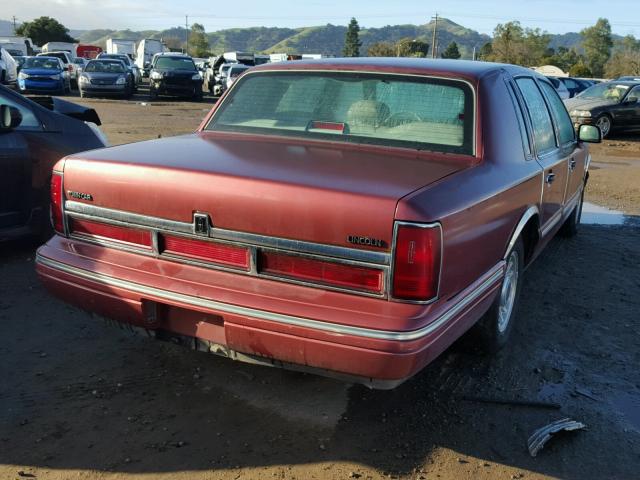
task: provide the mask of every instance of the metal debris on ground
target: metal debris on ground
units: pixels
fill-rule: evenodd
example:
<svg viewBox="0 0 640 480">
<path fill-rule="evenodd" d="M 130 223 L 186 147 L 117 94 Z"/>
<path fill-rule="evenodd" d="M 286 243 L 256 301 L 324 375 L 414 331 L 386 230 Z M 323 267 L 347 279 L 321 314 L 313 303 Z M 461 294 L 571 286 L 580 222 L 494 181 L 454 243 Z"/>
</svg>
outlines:
<svg viewBox="0 0 640 480">
<path fill-rule="evenodd" d="M 549 402 L 529 400 L 512 399 L 504 398 L 483 397 L 475 396 L 465 395 L 460 398 L 466 401 L 484 403 L 503 405 L 517 406 L 537 408 L 560 409 L 561 405 L 554 402 Z"/>
<path fill-rule="evenodd" d="M 535 431 L 528 440 L 528 450 L 532 457 L 535 457 L 537 454 L 551 438 L 553 434 L 562 431 L 572 431 L 586 428 L 586 425 L 581 422 L 575 421 L 568 418 L 565 418 L 551 423 Z"/>
</svg>

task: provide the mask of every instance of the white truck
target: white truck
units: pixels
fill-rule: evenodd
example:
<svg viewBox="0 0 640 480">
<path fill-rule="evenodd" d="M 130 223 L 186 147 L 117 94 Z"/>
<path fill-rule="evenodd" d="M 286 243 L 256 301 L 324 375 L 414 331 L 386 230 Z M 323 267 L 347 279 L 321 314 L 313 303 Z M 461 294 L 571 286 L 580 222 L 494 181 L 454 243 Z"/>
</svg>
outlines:
<svg viewBox="0 0 640 480">
<path fill-rule="evenodd" d="M 138 44 L 135 62 L 138 67 L 143 73 L 148 73 L 154 54 L 166 52 L 168 51 L 168 49 L 161 40 L 146 38 L 148 39 L 142 39 Z"/>
<path fill-rule="evenodd" d="M 120 39 L 108 38 L 106 41 L 106 53 L 111 54 L 124 54 L 128 55 L 132 59 L 134 59 L 136 55 L 136 43 L 134 40 Z"/>
<path fill-rule="evenodd" d="M 48 42 L 42 46 L 42 53 L 57 52 L 63 51 L 71 54 L 72 58 L 77 56 L 76 47 L 77 49 L 77 44 L 68 42 Z"/>
<path fill-rule="evenodd" d="M 13 46 L 11 48 L 3 47 L 9 50 L 15 48 L 20 50 L 24 56 L 34 55 L 40 51 L 39 47 L 35 46 L 30 38 L 26 37 L 12 36 L 2 36 L 0 39 L 0 44 L 10 44 Z"/>
</svg>

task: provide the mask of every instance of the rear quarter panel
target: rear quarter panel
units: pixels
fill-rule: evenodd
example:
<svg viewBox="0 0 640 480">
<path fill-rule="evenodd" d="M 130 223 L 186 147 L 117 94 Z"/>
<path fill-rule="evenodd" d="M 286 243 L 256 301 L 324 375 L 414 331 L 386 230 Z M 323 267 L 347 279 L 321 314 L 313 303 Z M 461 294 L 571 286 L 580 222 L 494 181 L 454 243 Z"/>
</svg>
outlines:
<svg viewBox="0 0 640 480">
<path fill-rule="evenodd" d="M 501 73 L 495 72 L 480 79 L 476 87 L 478 97 L 477 114 L 480 136 L 479 154 L 482 158 L 477 166 L 454 174 L 403 198 L 397 206 L 396 220 L 424 222 L 440 222 L 443 230 L 443 258 L 440 288 L 440 298 L 446 301 L 474 281 L 504 257 L 509 241 L 518 223 L 529 206 L 536 206 L 540 203 L 541 186 L 541 170 L 535 160 L 526 160 L 520 129 L 511 99 Z"/>
</svg>

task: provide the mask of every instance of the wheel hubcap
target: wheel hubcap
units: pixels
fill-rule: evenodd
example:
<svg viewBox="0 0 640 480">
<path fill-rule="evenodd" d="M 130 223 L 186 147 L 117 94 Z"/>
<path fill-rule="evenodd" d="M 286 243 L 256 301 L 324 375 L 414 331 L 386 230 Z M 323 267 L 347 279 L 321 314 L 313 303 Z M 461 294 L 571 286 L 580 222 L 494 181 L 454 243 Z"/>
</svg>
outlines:
<svg viewBox="0 0 640 480">
<path fill-rule="evenodd" d="M 603 117 L 598 120 L 596 125 L 600 128 L 603 138 L 609 132 L 610 126 L 610 122 L 608 118 L 609 117 Z"/>
<path fill-rule="evenodd" d="M 518 252 L 514 250 L 509 257 L 500 295 L 500 300 L 498 312 L 498 329 L 500 333 L 504 333 L 506 330 L 509 324 L 515 301 L 519 275 L 518 268 Z"/>
</svg>

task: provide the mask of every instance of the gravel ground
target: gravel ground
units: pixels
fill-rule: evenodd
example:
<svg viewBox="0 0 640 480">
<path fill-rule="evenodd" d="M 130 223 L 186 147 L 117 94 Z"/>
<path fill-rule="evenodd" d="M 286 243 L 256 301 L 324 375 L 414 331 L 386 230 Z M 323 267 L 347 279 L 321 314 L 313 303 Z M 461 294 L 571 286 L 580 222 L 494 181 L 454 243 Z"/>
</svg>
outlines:
<svg viewBox="0 0 640 480">
<path fill-rule="evenodd" d="M 595 478 L 636 479 L 640 470 L 640 299 L 640 227 L 584 225 L 576 239 L 555 239 L 527 273 L 512 343 L 493 359 L 469 351 L 464 338 L 416 377 L 393 391 L 373 391 L 318 377 L 238 363 L 132 335 L 46 295 L 34 274 L 34 246 L 26 243 L 0 245 L 0 383 L 0 478 L 216 479 L 271 478 L 424 478 L 428 479 Z M 112 142 L 119 143 L 191 131 L 197 126 L 211 100 L 200 103 L 162 101 L 150 104 L 142 97 L 130 101 L 82 100 L 96 107 Z M 593 171 L 587 199 L 633 213 L 640 212 L 640 199 L 616 182 L 634 168 L 640 144 L 633 136 L 610 142 L 626 144 L 620 148 L 604 144 L 594 149 L 594 165 L 612 164 Z M 586 423 L 587 429 L 553 438 L 536 458 L 529 457 L 525 441 L 536 428 L 566 416 Z M 485 403 L 481 399 L 501 399 L 558 403 L 559 409 Z M 616 165 L 621 150 L 630 165 Z M 627 185 L 632 193 L 639 185 Z"/>
</svg>

